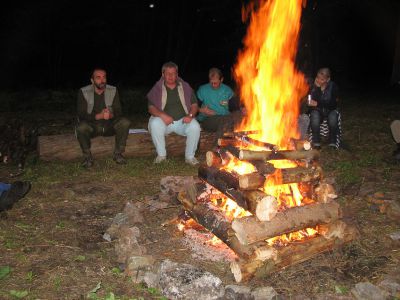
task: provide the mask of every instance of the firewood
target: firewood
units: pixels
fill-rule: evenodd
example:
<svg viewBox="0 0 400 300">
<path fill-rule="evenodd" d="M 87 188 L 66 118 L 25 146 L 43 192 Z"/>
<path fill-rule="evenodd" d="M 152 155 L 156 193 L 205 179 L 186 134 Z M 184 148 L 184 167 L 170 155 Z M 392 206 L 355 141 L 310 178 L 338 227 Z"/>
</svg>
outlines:
<svg viewBox="0 0 400 300">
<path fill-rule="evenodd" d="M 310 160 L 318 158 L 319 154 L 318 150 L 313 149 L 313 150 L 304 151 L 306 150 L 298 151 L 285 150 L 279 151 L 258 151 L 244 150 L 240 150 L 238 158 L 242 160 L 265 160 L 263 161 L 283 159 L 296 160 L 305 159 Z"/>
<path fill-rule="evenodd" d="M 262 160 L 253 160 L 248 162 L 255 166 L 258 172 L 263 175 L 267 175 L 271 174 L 275 172 L 275 168 L 273 165 L 273 164 L 266 162 Z"/>
<path fill-rule="evenodd" d="M 74 134 L 61 134 L 63 135 L 38 136 L 38 151 L 40 159 L 47 161 L 58 160 L 69 161 L 82 157 L 82 152 L 78 142 Z M 124 154 L 127 157 L 142 157 L 156 155 L 155 149 L 149 133 L 139 133 L 135 134 L 129 134 Z M 115 137 L 104 137 L 100 136 L 92 139 L 91 151 L 94 157 L 103 157 L 109 155 L 111 156 L 114 150 Z M 166 136 L 166 147 L 168 156 L 179 156 L 184 154 L 186 141 L 186 137 L 173 134 Z M 199 152 L 204 152 L 214 147 L 215 133 L 203 132 L 202 130 L 199 143 Z"/>
<path fill-rule="evenodd" d="M 254 216 L 250 217 L 244 217 L 239 219 L 235 219 L 232 223 L 232 228 L 235 232 L 235 235 L 242 244 L 247 245 L 255 242 L 260 241 L 283 234 L 299 230 L 308 227 L 313 227 L 319 224 L 329 223 L 339 218 L 341 214 L 340 206 L 337 202 L 332 201 L 328 203 L 315 203 L 303 206 L 289 208 L 281 212 L 279 212 L 269 221 L 259 222 Z"/>
<path fill-rule="evenodd" d="M 242 188 L 239 183 L 240 179 L 239 180 L 232 174 L 212 167 L 208 167 L 201 165 L 198 170 L 199 177 L 201 178 L 213 186 L 229 198 L 233 200 L 241 207 L 249 211 L 257 217 L 261 221 L 268 221 L 274 217 L 278 209 L 278 205 L 275 197 L 266 194 L 259 190 L 246 190 L 246 185 Z M 248 183 L 254 179 L 249 179 L 250 175 L 257 177 L 260 175 L 253 174 L 242 175 L 237 178 L 241 178 Z M 241 188 L 241 190 L 237 189 Z"/>
<path fill-rule="evenodd" d="M 322 203 L 326 203 L 332 200 L 337 198 L 337 195 L 333 186 L 330 184 L 322 182 L 320 182 L 315 188 L 314 190 L 315 194 L 315 200 Z"/>
<path fill-rule="evenodd" d="M 296 150 L 310 150 L 311 148 L 311 143 L 308 141 L 307 140 L 291 139 L 291 143 L 293 148 Z"/>
<path fill-rule="evenodd" d="M 241 142 L 242 141 L 246 144 L 255 146 L 263 149 L 269 151 L 278 149 L 277 146 L 270 143 L 260 141 L 252 138 L 248 136 L 244 136 L 240 137 Z"/>
<path fill-rule="evenodd" d="M 229 137 L 222 137 L 218 139 L 217 143 L 219 147 L 223 147 L 232 146 L 240 148 L 244 147 L 243 146 L 243 142 L 241 141 L 236 137 L 231 137 L 227 136 Z"/>
<path fill-rule="evenodd" d="M 289 168 L 281 169 L 277 169 L 275 174 L 270 175 L 272 176 L 276 176 L 280 178 L 281 178 L 281 184 L 295 183 L 304 182 L 315 182 L 319 180 L 322 176 L 322 168 L 318 166 L 314 166 L 309 168 L 303 167 Z"/>
<path fill-rule="evenodd" d="M 218 153 L 211 151 L 207 151 L 206 154 L 206 162 L 207 166 L 212 167 L 210 166 L 220 167 L 222 164 L 222 159 Z"/>
<path fill-rule="evenodd" d="M 332 250 L 352 241 L 358 237 L 358 231 L 352 226 L 346 226 L 346 229 L 343 233 L 342 237 L 333 237 L 327 240 L 323 235 L 310 238 L 303 241 L 292 243 L 284 247 L 277 249 L 275 253 L 269 258 L 263 261 L 253 258 L 247 259 L 249 260 L 240 259 L 231 263 L 231 270 L 235 278 L 236 282 L 245 282 L 255 276 L 260 277 L 264 277 L 269 274 L 276 271 L 308 260 L 321 253 Z"/>
<path fill-rule="evenodd" d="M 225 215 L 209 204 L 206 198 L 206 202 L 200 201 L 195 203 L 194 206 L 187 206 L 187 203 L 190 202 L 187 198 L 186 192 L 183 189 L 178 195 L 178 200 L 180 201 L 191 217 L 209 231 L 215 235 L 236 253 L 240 258 L 248 258 L 254 255 L 254 248 L 258 246 L 258 243 L 251 246 L 245 246 L 240 243 L 235 236 L 231 234 L 231 223 L 225 216 Z M 202 190 L 201 186 L 198 193 L 200 194 Z"/>
<path fill-rule="evenodd" d="M 247 131 L 243 131 L 229 132 L 225 132 L 224 135 L 226 137 L 244 136 L 245 136 L 253 134 L 257 134 L 260 133 L 260 130 L 249 130 Z"/>
</svg>

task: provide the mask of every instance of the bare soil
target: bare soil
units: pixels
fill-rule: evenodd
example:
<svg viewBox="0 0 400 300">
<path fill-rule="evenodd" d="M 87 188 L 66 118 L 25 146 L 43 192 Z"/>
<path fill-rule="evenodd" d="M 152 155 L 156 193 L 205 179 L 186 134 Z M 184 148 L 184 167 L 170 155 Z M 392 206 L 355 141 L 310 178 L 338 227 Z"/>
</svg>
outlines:
<svg viewBox="0 0 400 300">
<path fill-rule="evenodd" d="M 17 178 L 11 178 L 10 174 L 15 172 L 15 165 L 1 165 L 0 174 L 1 181 L 29 180 L 33 183 L 31 192 L 10 210 L 0 215 L 0 267 L 11 266 L 11 272 L 0 280 L 0 299 L 16 299 L 10 294 L 11 290 L 29 292 L 25 299 L 85 299 L 89 291 L 101 283 L 97 295 L 101 299 L 111 292 L 122 299 L 140 298 L 151 299 L 160 299 L 158 292 L 133 283 L 132 279 L 118 272 L 113 243 L 103 240 L 102 235 L 107 229 L 115 215 L 122 211 L 127 201 L 143 201 L 145 197 L 158 194 L 160 178 L 170 175 L 196 175 L 196 168 L 186 165 L 182 158 L 175 158 L 160 166 L 152 165 L 152 157 L 132 159 L 124 166 L 117 165 L 109 158 L 96 160 L 92 170 L 81 170 L 79 162 L 56 162 L 46 163 L 31 157 L 28 161 L 25 173 Z M 373 98 L 366 105 L 364 96 L 357 96 L 343 108 L 344 139 L 352 149 L 335 151 L 322 147 L 321 162 L 326 176 L 335 178 L 340 203 L 344 209 L 346 221 L 356 225 L 360 231 L 361 238 L 343 248 L 319 255 L 313 259 L 273 274 L 266 278 L 256 278 L 247 284 L 251 286 L 272 286 L 278 292 L 288 296 L 301 294 L 312 297 L 320 293 L 347 293 L 357 282 L 366 281 L 377 283 L 387 274 L 394 274 L 400 282 L 399 266 L 400 254 L 399 242 L 391 239 L 389 234 L 400 230 L 399 224 L 379 211 L 379 205 L 370 202 L 380 191 L 385 200 L 400 201 L 400 166 L 392 160 L 391 155 L 394 145 L 390 135 L 389 124 L 399 110 L 400 104 L 391 101 L 383 107 Z M 219 276 L 225 284 L 235 284 L 227 263 L 203 260 L 194 257 L 175 226 L 161 227 L 162 223 L 175 217 L 181 210 L 178 204 L 172 204 L 166 208 L 145 213 L 145 222 L 140 229 L 149 253 L 159 261 L 167 258 L 199 266 Z M 51 124 L 51 116 L 37 116 L 54 126 L 48 126 L 51 132 L 70 131 L 68 119 L 60 117 Z M 362 111 L 358 109 L 362 102 L 365 106 Z M 204 155 L 199 155 L 199 160 L 204 160 Z M 48 132 L 43 126 L 42 133 Z"/>
</svg>

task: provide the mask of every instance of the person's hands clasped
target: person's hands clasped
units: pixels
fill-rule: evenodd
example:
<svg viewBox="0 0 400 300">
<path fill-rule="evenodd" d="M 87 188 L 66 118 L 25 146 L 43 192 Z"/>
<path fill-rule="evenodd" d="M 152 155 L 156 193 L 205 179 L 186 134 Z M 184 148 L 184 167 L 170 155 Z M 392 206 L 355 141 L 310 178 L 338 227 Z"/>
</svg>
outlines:
<svg viewBox="0 0 400 300">
<path fill-rule="evenodd" d="M 208 106 L 205 106 L 201 108 L 200 111 L 201 112 L 206 115 L 208 116 L 212 116 L 216 114 L 216 112 L 215 111 L 208 108 Z"/>
</svg>

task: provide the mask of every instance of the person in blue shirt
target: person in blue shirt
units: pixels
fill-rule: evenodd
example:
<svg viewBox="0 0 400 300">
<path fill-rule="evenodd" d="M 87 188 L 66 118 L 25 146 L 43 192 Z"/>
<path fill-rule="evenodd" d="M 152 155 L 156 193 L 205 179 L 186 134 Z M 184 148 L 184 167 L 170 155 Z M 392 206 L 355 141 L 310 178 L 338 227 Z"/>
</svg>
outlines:
<svg viewBox="0 0 400 300">
<path fill-rule="evenodd" d="M 234 97 L 234 93 L 231 88 L 223 83 L 223 73 L 217 68 L 211 68 L 209 71 L 209 83 L 200 86 L 197 92 L 197 97 L 201 103 L 197 119 L 200 123 L 202 128 L 207 131 L 216 132 L 222 135 L 224 128 L 232 125 L 232 119 L 230 115 L 230 110 L 232 98 Z"/>
</svg>

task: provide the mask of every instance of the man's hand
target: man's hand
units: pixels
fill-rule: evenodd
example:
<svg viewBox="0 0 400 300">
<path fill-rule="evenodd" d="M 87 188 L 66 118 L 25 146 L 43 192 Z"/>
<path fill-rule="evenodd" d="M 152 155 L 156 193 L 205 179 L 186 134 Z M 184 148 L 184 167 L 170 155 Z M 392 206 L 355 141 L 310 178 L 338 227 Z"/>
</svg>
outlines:
<svg viewBox="0 0 400 300">
<path fill-rule="evenodd" d="M 187 124 L 191 122 L 193 118 L 192 116 L 188 115 L 184 117 L 182 121 L 183 121 L 183 123 Z"/>
<path fill-rule="evenodd" d="M 172 117 L 167 114 L 163 113 L 165 114 L 160 115 L 160 117 L 166 125 L 168 125 L 172 123 L 174 122 L 172 121 L 174 121 Z"/>
<path fill-rule="evenodd" d="M 314 100 L 311 99 L 310 101 L 309 99 L 308 106 L 312 107 L 316 107 L 318 104 L 318 102 Z"/>
<path fill-rule="evenodd" d="M 200 112 L 208 116 L 212 116 L 216 114 L 214 110 L 209 109 L 208 106 L 203 106 L 205 107 L 200 108 Z"/>
</svg>

